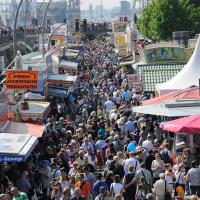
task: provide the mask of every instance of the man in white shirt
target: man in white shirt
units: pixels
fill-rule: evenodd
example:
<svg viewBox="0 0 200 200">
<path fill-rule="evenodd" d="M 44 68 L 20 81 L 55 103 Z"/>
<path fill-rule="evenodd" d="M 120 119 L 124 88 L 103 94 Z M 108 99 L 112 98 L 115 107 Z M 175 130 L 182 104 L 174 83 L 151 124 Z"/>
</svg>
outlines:
<svg viewBox="0 0 200 200">
<path fill-rule="evenodd" d="M 109 114 L 112 109 L 115 105 L 111 100 L 110 96 L 106 102 L 105 101 L 104 107 L 105 105 L 106 116 L 109 117 Z"/>
<path fill-rule="evenodd" d="M 142 146 L 144 148 L 148 150 L 149 150 L 153 149 L 152 138 L 150 135 L 148 137 L 147 135 L 147 140 L 143 141 Z"/>
<path fill-rule="evenodd" d="M 130 158 L 125 160 L 124 163 L 124 171 L 126 175 L 128 172 L 129 166 L 133 166 L 135 170 L 134 172 L 136 173 L 140 168 L 141 170 L 140 163 L 135 157 L 135 153 L 134 152 L 130 152 L 130 154 L 129 152 Z"/>
<path fill-rule="evenodd" d="M 165 200 L 165 192 L 169 190 L 169 186 L 165 180 L 165 175 L 166 174 L 162 173 L 158 176 L 160 176 L 160 180 L 156 181 L 154 187 L 154 189 L 153 190 L 155 194 L 156 200 Z M 165 188 L 166 186 L 166 190 Z"/>
</svg>

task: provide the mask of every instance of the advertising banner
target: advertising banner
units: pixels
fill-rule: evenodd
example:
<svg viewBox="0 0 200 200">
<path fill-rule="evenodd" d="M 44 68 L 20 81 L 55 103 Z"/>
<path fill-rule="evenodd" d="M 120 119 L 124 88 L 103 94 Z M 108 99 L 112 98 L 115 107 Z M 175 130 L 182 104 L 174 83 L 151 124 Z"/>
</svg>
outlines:
<svg viewBox="0 0 200 200">
<path fill-rule="evenodd" d="M 120 21 L 122 22 L 114 22 L 112 26 L 113 31 L 114 33 L 119 32 L 125 32 L 126 30 L 126 29 L 128 22 L 124 22 Z"/>
<path fill-rule="evenodd" d="M 126 34 L 124 33 L 115 33 L 114 36 L 114 43 L 115 47 L 126 47 L 127 45 L 127 41 Z"/>
<path fill-rule="evenodd" d="M 6 88 L 9 89 L 24 90 L 37 89 L 38 87 L 38 71 L 34 71 L 16 70 L 7 70 L 6 73 Z"/>
<path fill-rule="evenodd" d="M 148 49 L 144 50 L 144 54 L 146 62 L 150 64 L 157 63 L 161 64 L 170 63 L 185 63 L 187 62 L 187 58 L 186 53 L 184 49 L 185 48 L 171 47 L 162 47 L 160 48 L 156 48 Z"/>
<path fill-rule="evenodd" d="M 130 88 L 133 88 L 137 91 L 141 91 L 142 89 L 142 84 L 140 80 L 140 76 L 137 74 L 128 74 L 127 76 L 128 80 L 128 84 Z"/>
</svg>

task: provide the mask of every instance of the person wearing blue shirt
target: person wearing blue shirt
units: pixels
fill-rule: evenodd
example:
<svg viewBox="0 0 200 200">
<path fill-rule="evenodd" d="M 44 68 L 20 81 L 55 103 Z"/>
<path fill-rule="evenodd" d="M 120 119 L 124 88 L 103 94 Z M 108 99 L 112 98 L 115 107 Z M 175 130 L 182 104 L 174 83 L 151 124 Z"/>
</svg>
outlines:
<svg viewBox="0 0 200 200">
<path fill-rule="evenodd" d="M 100 193 L 100 189 L 102 186 L 105 187 L 105 188 L 108 193 L 109 190 L 107 185 L 102 179 L 102 175 L 103 174 L 99 173 L 97 175 L 97 180 L 94 184 L 93 189 L 95 193 L 95 196 L 98 196 Z"/>
<path fill-rule="evenodd" d="M 127 90 L 122 93 L 122 97 L 127 103 L 130 99 L 130 96 L 128 90 Z"/>
<path fill-rule="evenodd" d="M 130 132 L 134 132 L 135 128 L 134 123 L 132 117 L 129 117 L 128 120 L 128 122 L 126 122 L 126 130 L 128 130 Z"/>
<path fill-rule="evenodd" d="M 100 137 L 104 138 L 106 134 L 106 130 L 104 124 L 102 124 L 101 123 L 100 128 L 98 131 L 98 137 Z"/>
<path fill-rule="evenodd" d="M 98 141 L 96 142 L 96 146 L 97 150 L 101 151 L 102 148 L 105 144 L 105 139 L 104 141 L 102 136 L 100 136 Z"/>
</svg>

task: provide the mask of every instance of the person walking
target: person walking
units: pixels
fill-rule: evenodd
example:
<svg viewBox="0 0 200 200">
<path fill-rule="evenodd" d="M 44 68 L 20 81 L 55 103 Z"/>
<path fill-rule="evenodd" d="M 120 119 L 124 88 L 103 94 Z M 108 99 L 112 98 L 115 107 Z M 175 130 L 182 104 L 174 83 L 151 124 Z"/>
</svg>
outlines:
<svg viewBox="0 0 200 200">
<path fill-rule="evenodd" d="M 192 195 L 198 195 L 196 196 L 200 197 L 200 167 L 199 169 L 196 161 L 192 161 L 192 168 L 188 171 L 186 176 L 186 180 L 189 181 L 190 185 L 190 190 Z"/>
<path fill-rule="evenodd" d="M 123 179 L 124 191 L 124 195 L 123 195 L 125 200 L 135 200 L 136 190 L 137 186 L 136 182 L 137 184 L 137 179 L 135 177 L 135 170 L 134 166 L 131 166 L 130 164 L 128 172 L 126 175 L 125 174 Z"/>
<path fill-rule="evenodd" d="M 169 187 L 169 186 L 165 180 L 165 175 L 166 174 L 162 173 L 159 175 L 160 179 L 156 181 L 154 186 L 153 191 L 155 195 L 155 199 L 158 200 L 166 200 L 165 195 L 167 191 L 168 193 Z"/>
</svg>

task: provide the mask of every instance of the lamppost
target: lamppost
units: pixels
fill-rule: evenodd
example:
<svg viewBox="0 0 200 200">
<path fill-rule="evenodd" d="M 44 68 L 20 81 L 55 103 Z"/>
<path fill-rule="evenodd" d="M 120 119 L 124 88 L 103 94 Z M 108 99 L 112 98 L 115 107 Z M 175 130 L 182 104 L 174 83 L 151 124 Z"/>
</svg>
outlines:
<svg viewBox="0 0 200 200">
<path fill-rule="evenodd" d="M 23 2 L 23 0 L 20 0 L 20 2 L 17 8 L 17 9 L 14 22 L 13 33 L 13 50 L 14 58 L 16 55 L 17 42 L 16 37 L 16 29 L 17 21 L 19 13 L 20 8 Z"/>
<path fill-rule="evenodd" d="M 25 40 L 24 38 L 25 46 L 25 54 L 27 53 L 27 49 L 26 51 L 27 47 L 26 49 L 27 41 L 26 43 L 27 39 L 27 31 L 26 27 L 27 19 L 27 15 L 29 7 L 32 1 L 33 0 L 30 0 L 27 5 L 25 12 L 25 21 L 24 25 L 25 29 L 24 32 L 24 36 Z"/>
<path fill-rule="evenodd" d="M 42 35 L 42 47 L 43 59 L 45 55 L 45 51 L 43 50 L 45 50 L 44 43 L 44 38 L 46 30 L 46 18 L 47 12 L 52 1 L 53 0 L 49 0 L 49 1 L 46 8 L 43 19 Z"/>
<path fill-rule="evenodd" d="M 39 10 L 38 8 L 37 17 L 38 18 L 39 14 L 40 13 L 42 8 L 43 8 L 43 4 L 45 3 L 45 0 L 43 0 L 41 4 Z M 38 36 L 38 49 L 39 51 L 40 39 L 40 31 L 38 28 L 38 34 L 37 32 Z M 39 19 L 38 19 L 38 23 L 39 23 Z"/>
</svg>

